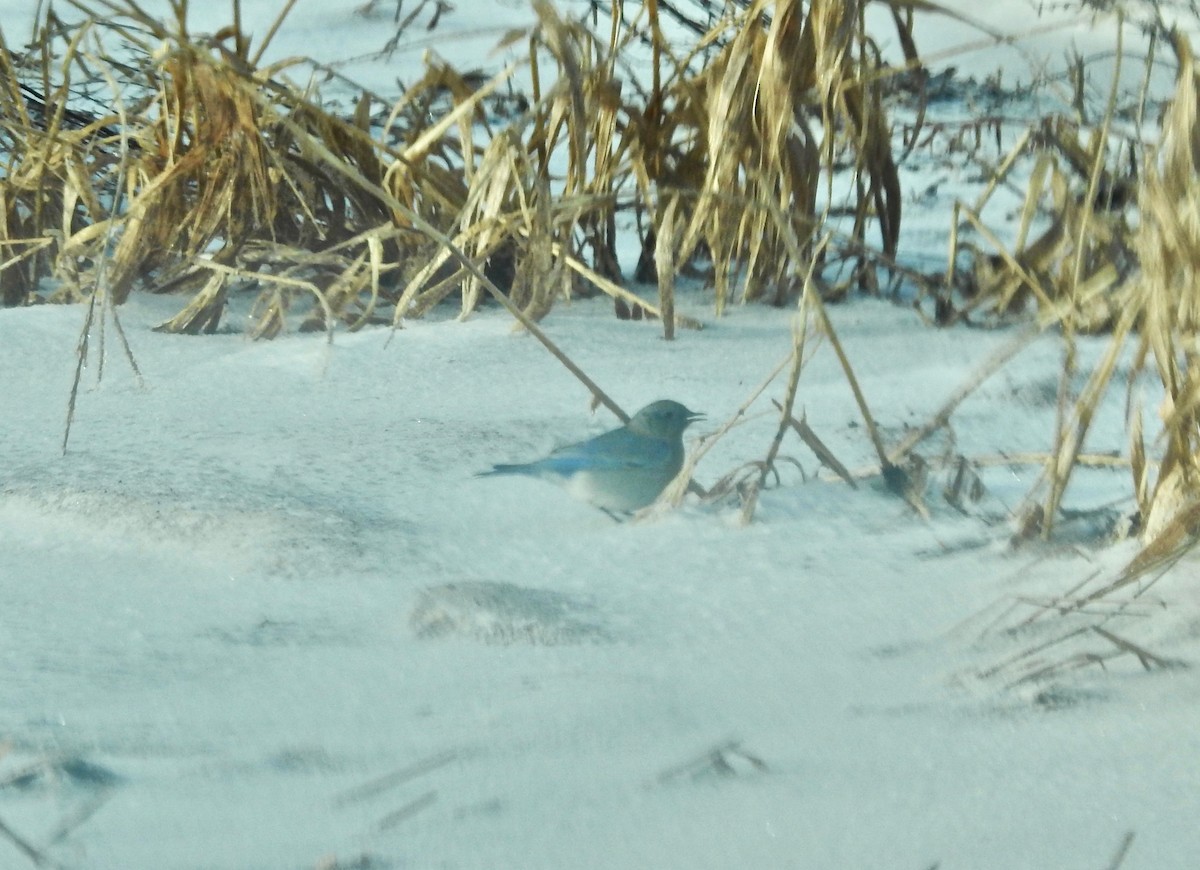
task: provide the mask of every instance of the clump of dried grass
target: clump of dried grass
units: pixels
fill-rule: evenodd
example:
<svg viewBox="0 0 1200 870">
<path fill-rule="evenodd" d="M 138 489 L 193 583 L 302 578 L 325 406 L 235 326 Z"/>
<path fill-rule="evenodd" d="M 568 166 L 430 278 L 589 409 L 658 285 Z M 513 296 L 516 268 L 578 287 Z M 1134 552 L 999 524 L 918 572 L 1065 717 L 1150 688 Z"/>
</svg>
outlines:
<svg viewBox="0 0 1200 870">
<path fill-rule="evenodd" d="M 711 258 L 717 310 L 735 298 L 783 301 L 801 287 L 822 223 L 817 207 L 823 175 L 828 185 L 838 165 L 847 164 L 853 190 L 854 225 L 849 238 L 836 240 L 835 251 L 853 257 L 864 248 L 866 229 L 873 220 L 879 227 L 881 252 L 889 258 L 895 255 L 901 212 L 898 177 L 883 96 L 881 64 L 865 28 L 860 5 L 817 0 L 807 3 L 760 1 L 705 39 L 717 42 L 725 33 L 733 34 L 699 74 L 685 79 L 672 92 L 674 139 L 690 143 L 691 150 L 655 180 L 685 199 L 660 199 L 659 216 L 676 218 L 666 209 L 671 202 L 682 202 L 689 220 L 662 260 L 683 262 L 701 249 Z M 740 274 L 740 293 L 732 286 Z"/>
<path fill-rule="evenodd" d="M 378 104 L 364 92 L 352 117 L 342 118 L 319 104 L 317 95 L 290 84 L 284 76 L 299 60 L 260 65 L 265 43 L 253 48 L 236 23 L 210 38 L 187 31 L 187 3 L 174 4 L 175 20 L 163 24 L 133 3 L 99 0 L 79 25 L 41 30 L 39 78 L 60 83 L 42 90 L 42 103 L 58 110 L 31 117 L 22 87 L 32 60 L 0 47 L 5 148 L 10 163 L 2 181 L 6 216 L 0 239 L 22 253 L 0 265 L 0 285 L 9 303 L 26 300 L 48 276 L 58 285 L 51 298 L 77 300 L 102 289 L 118 304 L 135 288 L 192 293 L 188 306 L 162 328 L 186 333 L 216 329 L 230 289 L 257 283 L 254 335 L 276 335 L 295 295 L 315 298 L 312 326 L 329 328 L 339 318 L 353 328 L 368 321 L 404 263 L 430 243 L 417 221 L 448 230 L 456 223 L 468 193 L 454 140 L 445 131 L 456 124 L 469 154 L 471 118 L 502 77 L 479 88 L 437 63 L 393 106 L 381 129 L 375 128 Z M 98 68 L 115 94 L 132 92 L 140 96 L 77 130 L 60 123 L 77 80 L 96 81 Z M 434 125 L 415 124 L 421 99 L 449 93 L 451 108 Z M 63 46 L 60 33 L 74 34 Z"/>
<path fill-rule="evenodd" d="M 42 23 L 34 51 L 21 56 L 0 45 L 4 149 L 8 159 L 0 240 L 11 253 L 0 264 L 0 289 L 7 305 L 26 301 L 51 277 L 57 299 L 84 299 L 100 286 L 119 304 L 134 287 L 190 293 L 190 302 L 163 328 L 182 332 L 213 331 L 233 288 L 258 286 L 253 334 L 277 335 L 296 295 L 313 298 L 312 328 L 369 323 L 380 304 L 395 305 L 394 320 L 419 315 L 461 288 L 464 312 L 478 304 L 482 285 L 475 270 L 501 280 L 516 305 L 533 320 L 584 285 L 611 294 L 628 312 L 661 316 L 668 337 L 682 320 L 674 316 L 673 276 L 698 258 L 711 259 L 718 311 L 733 298 L 782 300 L 797 290 L 813 249 L 819 177 L 849 154 L 858 195 L 850 249 L 859 257 L 868 223 L 879 223 L 883 254 L 894 255 L 900 216 L 899 188 L 878 76 L 879 62 L 857 6 L 823 0 L 762 0 L 712 23 L 692 51 L 678 57 L 666 46 L 655 3 L 626 27 L 616 5 L 607 39 L 539 2 L 537 26 L 526 37 L 534 89 L 525 113 L 502 130 L 492 130 L 483 105 L 507 75 L 486 82 L 437 61 L 390 106 L 364 92 L 351 118 L 325 109 L 316 91 L 287 81 L 302 61 L 261 64 L 268 40 L 253 46 L 236 19 L 213 37 L 189 32 L 186 2 L 173 4 L 173 20 L 163 23 L 129 0 L 78 0 L 83 20 L 70 26 L 49 15 Z M 617 211 L 631 206 L 650 218 L 644 239 L 661 287 L 657 307 L 620 288 L 615 240 Z M 71 127 L 70 96 L 79 85 L 104 82 L 116 109 Z M 648 33 L 653 61 L 648 92 L 619 73 L 632 44 Z M 424 222 L 455 244 L 450 248 L 418 225 Z M 30 113 L 32 92 L 44 110 Z M 694 72 L 700 53 L 710 61 Z"/>
<path fill-rule="evenodd" d="M 1089 294 L 1086 280 L 1056 307 L 1045 306 L 1046 320 L 1061 325 L 1066 351 L 1056 428 L 1057 440 L 1025 513 L 1027 534 L 1050 535 L 1092 421 L 1117 372 L 1117 360 L 1131 348 L 1134 356 L 1127 379 L 1132 494 L 1138 508 L 1134 527 L 1143 547 L 1115 576 L 1094 575 L 1054 600 L 1023 602 L 1034 614 L 1009 628 L 1015 632 L 1057 616 L 1066 625 L 1046 624 L 1047 638 L 980 674 L 985 677 L 1001 677 L 1014 685 L 1046 683 L 1074 670 L 1122 658 L 1137 662 L 1144 670 L 1184 666 L 1180 661 L 1155 654 L 1121 627 L 1131 616 L 1162 607 L 1146 595 L 1200 540 L 1200 312 L 1194 300 L 1200 265 L 1200 212 L 1193 193 L 1200 179 L 1200 83 L 1191 47 L 1182 33 L 1171 34 L 1178 67 L 1175 94 L 1162 120 L 1160 143 L 1142 164 L 1136 188 L 1139 219 L 1122 244 L 1137 265 L 1137 272 L 1108 293 L 1109 346 L 1077 395 L 1071 395 L 1067 386 L 1076 373 L 1073 333 L 1089 322 L 1083 301 Z M 1142 409 L 1133 399 L 1137 380 L 1150 370 L 1163 386 L 1158 458 L 1152 458 L 1143 434 Z M 1103 183 L 1098 168 L 1092 174 L 1088 199 Z M 1076 263 L 1086 260 L 1086 253 L 1076 253 Z"/>
<path fill-rule="evenodd" d="M 1023 133 L 991 174 L 987 185 L 973 204 L 955 203 L 945 290 L 956 288 L 968 301 L 957 309 L 948 295 L 941 300 L 938 321 L 947 325 L 978 311 L 997 319 L 1023 316 L 1031 300 L 1043 325 L 1065 324 L 1072 332 L 1101 333 L 1112 330 L 1123 307 L 1120 286 L 1137 268 L 1133 236 L 1135 225 L 1127 213 L 1137 174 L 1118 169 L 1137 154 L 1138 143 L 1112 136 L 1118 76 L 1114 74 L 1108 109 L 1099 123 L 1089 129 L 1061 114 L 1045 117 Z M 997 190 L 1010 181 L 1022 157 L 1034 155 L 1012 250 L 1002 244 L 981 216 Z M 962 222 L 971 227 L 995 253 L 988 253 L 981 245 L 960 241 L 958 230 Z M 960 249 L 972 254 L 969 269 L 957 269 Z M 1047 216 L 1049 225 L 1034 235 L 1034 222 L 1039 215 Z"/>
<path fill-rule="evenodd" d="M 1197 72 L 1191 46 L 1185 37 L 1177 33 L 1173 42 L 1179 65 L 1176 94 L 1163 123 L 1163 136 L 1156 160 L 1147 162 L 1139 198 L 1141 221 L 1136 239 L 1142 271 L 1132 290 L 1140 315 L 1138 363 L 1152 362 L 1166 394 L 1161 412 L 1165 445 L 1156 472 L 1147 461 L 1140 425 L 1133 425 L 1134 488 L 1143 520 L 1143 537 L 1150 542 L 1177 534 L 1179 522 L 1191 528 L 1200 493 L 1200 309 L 1195 298 L 1200 273 L 1200 206 L 1193 195 L 1200 181 L 1200 126 Z"/>
<path fill-rule="evenodd" d="M 1163 120 L 1160 146 L 1143 164 L 1137 198 L 1139 217 L 1136 227 L 1127 231 L 1125 244 L 1138 266 L 1137 274 L 1109 291 L 1111 262 L 1090 278 L 1083 274 L 1088 251 L 1079 249 L 1074 252 L 1075 279 L 1066 306 L 1053 314 L 1063 331 L 1066 351 L 1060 391 L 1056 446 L 1043 474 L 1046 495 L 1038 511 L 1044 518 L 1041 532 L 1048 537 L 1090 425 L 1115 375 L 1121 354 L 1132 344 L 1136 359 L 1127 378 L 1131 397 L 1137 380 L 1151 363 L 1164 389 L 1162 453 L 1157 463 L 1148 460 L 1143 436 L 1141 407 L 1129 407 L 1133 493 L 1137 503 L 1141 538 L 1152 551 L 1165 540 L 1194 542 L 1197 536 L 1178 527 L 1191 527 L 1200 482 L 1200 359 L 1197 355 L 1200 318 L 1193 300 L 1200 254 L 1200 216 L 1191 193 L 1200 179 L 1200 161 L 1194 144 L 1200 140 L 1200 125 L 1197 121 L 1197 74 L 1187 38 L 1175 33 L 1173 43 L 1178 62 L 1177 91 Z M 1073 333 L 1090 322 L 1086 315 L 1088 298 L 1104 295 L 1111 332 L 1109 347 L 1076 396 L 1067 387 L 1076 373 Z M 1089 188 L 1089 202 L 1102 181 L 1098 157 Z M 1080 233 L 1101 223 L 1086 213 Z"/>
<path fill-rule="evenodd" d="M 234 27 L 210 39 L 188 34 L 185 3 L 175 5 L 176 19 L 168 26 L 129 3 L 104 2 L 105 17 L 94 12 L 71 30 L 74 35 L 51 70 L 57 32 L 47 28 L 41 32 L 42 79 L 61 83 L 43 97 L 47 106 L 65 107 L 74 88 L 99 72 L 109 82 L 118 112 L 73 131 L 29 116 L 16 94 L 19 60 L 4 47 L 0 66 L 11 111 L 5 111 L 10 167 L 3 182 L 13 209 L 29 216 L 24 226 L 6 226 L 8 238 L 46 238 L 46 258 L 19 272 L 7 268 L 0 276 L 13 294 L 36 292 L 42 277 L 53 277 L 58 285 L 51 297 L 72 301 L 102 290 L 120 304 L 138 284 L 154 290 L 189 289 L 197 293 L 184 313 L 167 326 L 183 332 L 215 328 L 230 280 L 246 269 L 242 257 L 256 246 L 277 245 L 306 250 L 342 242 L 386 215 L 378 204 L 341 187 L 313 155 L 334 150 L 378 176 L 383 166 L 367 134 L 353 123 L 338 121 L 274 78 L 281 68 L 257 68 L 247 39 Z M 271 334 L 279 305 L 265 305 L 260 331 Z M 281 296 L 289 290 L 268 281 L 269 293 Z M 120 136 L 96 136 L 119 123 Z M 120 95 L 127 90 L 139 95 L 129 103 Z"/>
</svg>

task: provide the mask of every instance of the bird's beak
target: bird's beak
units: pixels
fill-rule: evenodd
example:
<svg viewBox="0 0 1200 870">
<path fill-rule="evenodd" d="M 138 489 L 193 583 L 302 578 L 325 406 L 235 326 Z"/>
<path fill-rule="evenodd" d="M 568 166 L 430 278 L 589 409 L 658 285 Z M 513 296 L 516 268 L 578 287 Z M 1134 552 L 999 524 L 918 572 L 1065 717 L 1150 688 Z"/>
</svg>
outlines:
<svg viewBox="0 0 1200 870">
<path fill-rule="evenodd" d="M 689 425 L 700 420 L 704 420 L 707 416 L 701 412 L 688 411 L 687 422 Z"/>
</svg>

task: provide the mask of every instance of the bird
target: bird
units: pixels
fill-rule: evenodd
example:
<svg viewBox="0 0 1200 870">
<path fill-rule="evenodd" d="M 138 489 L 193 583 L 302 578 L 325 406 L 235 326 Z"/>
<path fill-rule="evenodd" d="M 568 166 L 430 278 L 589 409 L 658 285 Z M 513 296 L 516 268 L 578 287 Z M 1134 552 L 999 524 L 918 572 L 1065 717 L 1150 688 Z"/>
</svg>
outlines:
<svg viewBox="0 0 1200 870">
<path fill-rule="evenodd" d="M 703 414 L 695 412 L 672 400 L 658 400 L 641 409 L 624 425 L 588 440 L 558 448 L 542 459 L 523 464 L 500 464 L 477 476 L 522 475 L 562 484 L 569 494 L 612 515 L 631 513 L 652 503 L 680 471 L 684 460 L 683 433 L 690 424 L 704 418 Z"/>
</svg>

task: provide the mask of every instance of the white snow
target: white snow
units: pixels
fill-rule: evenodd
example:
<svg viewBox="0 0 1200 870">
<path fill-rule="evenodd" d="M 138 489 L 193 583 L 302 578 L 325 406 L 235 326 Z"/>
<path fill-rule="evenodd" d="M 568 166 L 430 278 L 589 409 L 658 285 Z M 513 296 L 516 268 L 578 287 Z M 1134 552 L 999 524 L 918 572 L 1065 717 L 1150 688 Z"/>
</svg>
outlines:
<svg viewBox="0 0 1200 870">
<path fill-rule="evenodd" d="M 739 526 L 737 505 L 699 505 L 621 525 L 538 480 L 474 477 L 495 462 L 518 461 L 615 425 L 607 411 L 588 417 L 586 390 L 494 305 L 459 323 L 443 315 L 389 329 L 251 342 L 234 331 L 195 339 L 151 331 L 180 307 L 180 299 L 137 295 L 118 312 L 145 380 L 136 381 L 109 327 L 103 380 L 96 382 L 96 332 L 67 454 L 59 452 L 83 309 L 53 306 L 0 310 L 0 603 L 0 822 L 62 866 L 76 868 L 378 868 L 1106 868 L 1133 831 L 1123 870 L 1193 868 L 1200 852 L 1200 741 L 1194 719 L 1200 683 L 1193 668 L 1142 669 L 1132 655 L 1034 684 L 1003 662 L 1076 626 L 1034 606 L 1095 574 L 1115 578 L 1137 547 L 1066 529 L 1061 543 L 1009 549 L 1010 516 L 1037 476 L 1036 466 L 998 463 L 981 470 L 987 495 L 964 515 L 941 501 L 938 470 L 925 521 L 872 477 L 855 490 L 833 479 L 794 435 L 785 440 L 782 484 L 764 493 L 752 524 Z M 689 443 L 721 425 L 791 348 L 792 313 L 760 306 L 734 307 L 719 321 L 698 292 L 679 306 L 707 326 L 663 342 L 657 323 L 618 321 L 604 298 L 559 304 L 542 326 L 577 363 L 629 410 L 669 397 L 710 415 L 689 432 Z M 857 299 L 830 314 L 889 443 L 921 424 L 1016 330 L 930 329 L 902 307 Z M 954 450 L 972 459 L 1048 449 L 1062 346 L 1047 333 L 978 390 L 953 416 Z M 1166 659 L 1194 662 L 1200 628 L 1195 561 L 1184 561 L 1111 630 Z M 846 466 L 867 468 L 874 456 L 845 378 L 827 344 L 802 372 L 798 409 Z M 281 53 L 366 54 L 385 27 L 302 0 L 297 34 L 281 31 Z M 769 398 L 784 398 L 781 379 L 696 469 L 701 485 L 766 454 L 775 429 Z M 1066 507 L 1095 508 L 1128 495 L 1128 469 L 1080 471 Z M 1103 408 L 1087 447 L 1127 453 L 1121 391 Z M 944 239 L 949 215 L 943 207 L 911 217 L 914 232 Z M 1049 664 L 1077 650 L 1112 651 L 1104 639 L 1084 637 L 1038 656 Z M 0 868 L 33 866 L 8 836 L 0 836 Z M 1098 358 L 1107 339 L 1082 339 L 1083 363 Z M 246 14 L 269 20 L 277 4 L 245 2 Z M 527 13 L 499 3 L 497 27 Z M 334 20 L 341 29 L 316 46 L 311 35 Z M 933 461 L 949 444 L 944 434 L 922 452 Z M 1146 382 L 1142 402 L 1152 411 L 1158 393 Z"/>
</svg>

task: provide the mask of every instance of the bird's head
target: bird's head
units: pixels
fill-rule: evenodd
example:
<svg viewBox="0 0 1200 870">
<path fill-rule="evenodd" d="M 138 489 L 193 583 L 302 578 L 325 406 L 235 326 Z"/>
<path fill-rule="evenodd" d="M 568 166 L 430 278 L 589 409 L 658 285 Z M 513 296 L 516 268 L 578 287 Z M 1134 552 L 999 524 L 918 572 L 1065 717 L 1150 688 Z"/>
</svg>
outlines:
<svg viewBox="0 0 1200 870">
<path fill-rule="evenodd" d="M 629 429 L 640 434 L 662 439 L 672 439 L 681 437 L 683 432 L 691 423 L 703 418 L 703 414 L 691 411 L 681 404 L 670 400 L 661 400 L 648 405 L 637 412 L 627 425 Z"/>
</svg>

